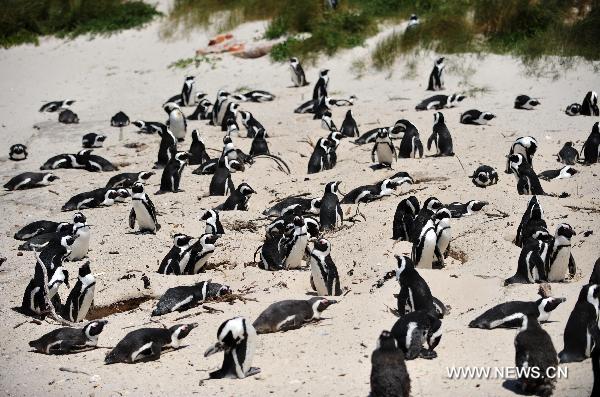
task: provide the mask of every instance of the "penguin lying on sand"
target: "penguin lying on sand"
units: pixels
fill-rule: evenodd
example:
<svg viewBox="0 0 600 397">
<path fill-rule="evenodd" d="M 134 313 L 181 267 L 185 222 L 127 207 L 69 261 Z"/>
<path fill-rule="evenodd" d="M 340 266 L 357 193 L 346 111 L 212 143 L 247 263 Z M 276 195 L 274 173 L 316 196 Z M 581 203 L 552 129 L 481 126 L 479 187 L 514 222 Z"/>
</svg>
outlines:
<svg viewBox="0 0 600 397">
<path fill-rule="evenodd" d="M 579 152 L 573 146 L 573 142 L 567 141 L 563 146 L 557 155 L 557 161 L 567 165 L 572 165 L 576 164 L 579 160 Z"/>
<path fill-rule="evenodd" d="M 569 178 L 577 173 L 578 171 L 572 167 L 567 165 L 557 170 L 549 170 L 541 172 L 538 177 L 544 180 L 548 181 L 556 179 L 564 179 Z"/>
<path fill-rule="evenodd" d="M 300 205 L 303 214 L 312 214 L 319 215 L 320 199 L 314 198 L 308 198 L 300 196 L 292 196 L 282 199 L 275 204 L 270 208 L 264 211 L 263 210 L 263 215 L 270 217 L 277 217 L 281 216 L 283 211 L 288 208 L 294 205 Z"/>
<path fill-rule="evenodd" d="M 417 106 L 416 104 L 415 110 L 419 111 L 430 110 L 439 110 L 445 108 L 451 108 L 457 106 L 459 102 L 460 102 L 467 97 L 461 94 L 455 93 L 449 96 L 447 95 L 435 95 L 423 100 Z"/>
<path fill-rule="evenodd" d="M 539 100 L 530 97 L 526 95 L 520 95 L 518 96 L 517 96 L 514 102 L 514 108 L 517 109 L 531 110 L 533 109 L 540 104 Z"/>
<path fill-rule="evenodd" d="M 9 152 L 9 159 L 13 161 L 19 161 L 24 160 L 26 159 L 28 155 L 27 148 L 25 145 L 21 144 L 15 144 L 10 147 Z"/>
<path fill-rule="evenodd" d="M 546 298 L 541 298 L 536 301 L 511 301 L 502 303 L 487 310 L 469 323 L 470 328 L 492 329 L 500 327 L 512 328 L 521 326 L 521 314 L 528 315 L 533 315 L 540 323 L 548 321 L 551 313 L 554 310 L 567 299 L 563 298 L 559 298 L 550 297 Z"/>
<path fill-rule="evenodd" d="M 371 202 L 393 194 L 395 190 L 399 185 L 388 178 L 373 185 L 368 185 L 357 187 L 346 194 L 341 201 L 341 204 L 355 204 Z"/>
<path fill-rule="evenodd" d="M 175 311 L 182 312 L 197 306 L 202 302 L 208 299 L 223 296 L 231 293 L 231 289 L 227 286 L 216 283 L 212 283 L 210 280 L 199 282 L 190 286 L 181 286 L 168 289 L 160 298 L 156 306 L 151 315 L 158 316 L 170 313 Z"/>
<path fill-rule="evenodd" d="M 248 202 L 252 194 L 257 192 L 246 183 L 241 183 L 235 190 L 231 192 L 229 196 L 224 203 L 214 208 L 215 210 L 226 211 L 238 210 L 243 211 L 248 211 Z"/>
<path fill-rule="evenodd" d="M 466 203 L 454 202 L 443 206 L 448 209 L 451 213 L 452 218 L 460 218 L 464 216 L 468 216 L 472 215 L 476 212 L 480 211 L 489 203 L 485 201 L 474 200 L 470 200 Z"/>
<path fill-rule="evenodd" d="M 62 110 L 59 114 L 58 120 L 60 123 L 67 124 L 75 124 L 79 123 L 79 120 L 78 115 L 71 110 L 69 109 L 64 109 L 66 110 Z"/>
<path fill-rule="evenodd" d="M 82 328 L 78 328 L 64 327 L 56 329 L 44 335 L 38 339 L 29 342 L 29 346 L 34 348 L 38 352 L 45 354 L 69 354 L 91 349 L 97 347 L 98 338 L 104 327 L 109 322 L 106 320 L 95 320 L 88 323 Z"/>
<path fill-rule="evenodd" d="M 119 195 L 116 189 L 99 188 L 91 191 L 78 194 L 70 198 L 61 208 L 62 211 L 68 211 L 79 210 L 87 208 L 96 208 L 102 206 L 110 206 L 114 204 L 115 200 Z"/>
<path fill-rule="evenodd" d="M 9 191 L 22 190 L 45 186 L 49 185 L 52 182 L 61 178 L 51 173 L 26 172 L 18 175 L 10 179 L 3 187 Z"/>
<path fill-rule="evenodd" d="M 371 397 L 407 397 L 411 395 L 410 379 L 406 365 L 403 351 L 399 348 L 398 343 L 391 333 L 383 330 L 377 342 L 377 347 L 374 351 L 371 358 L 372 367 L 370 377 Z"/>
<path fill-rule="evenodd" d="M 57 101 L 53 101 L 43 104 L 39 110 L 39 112 L 56 112 L 60 110 L 64 110 L 69 108 L 72 104 L 76 102 L 75 100 L 61 100 Z"/>
<path fill-rule="evenodd" d="M 82 138 L 82 144 L 83 148 L 95 148 L 102 147 L 105 140 L 107 136 L 91 132 L 93 133 L 91 133 L 85 134 Z"/>
<path fill-rule="evenodd" d="M 15 233 L 13 237 L 18 240 L 28 240 L 39 235 L 58 232 L 62 229 L 66 230 L 72 228 L 72 225 L 66 222 L 59 222 L 44 220 L 38 220 L 40 221 L 35 221 L 28 224 Z"/>
<path fill-rule="evenodd" d="M 475 186 L 485 188 L 494 184 L 498 184 L 498 175 L 494 168 L 487 165 L 480 165 L 474 172 L 470 178 L 472 178 L 472 181 Z"/>
<path fill-rule="evenodd" d="M 108 188 L 130 188 L 137 182 L 143 183 L 148 181 L 148 179 L 156 173 L 152 172 L 141 171 L 143 172 L 131 173 L 124 173 L 118 174 L 110 178 L 105 187 Z"/>
<path fill-rule="evenodd" d="M 462 124 L 485 125 L 489 121 L 495 118 L 496 116 L 489 112 L 482 112 L 476 109 L 472 109 L 465 112 L 461 114 L 460 121 Z"/>
<path fill-rule="evenodd" d="M 334 300 L 330 300 L 320 297 L 314 297 L 307 300 L 287 300 L 276 302 L 267 307 L 257 318 L 253 324 L 258 334 L 271 333 L 281 331 L 286 331 L 300 328 L 306 323 L 320 320 L 322 312 L 331 305 L 338 302 Z"/>
</svg>

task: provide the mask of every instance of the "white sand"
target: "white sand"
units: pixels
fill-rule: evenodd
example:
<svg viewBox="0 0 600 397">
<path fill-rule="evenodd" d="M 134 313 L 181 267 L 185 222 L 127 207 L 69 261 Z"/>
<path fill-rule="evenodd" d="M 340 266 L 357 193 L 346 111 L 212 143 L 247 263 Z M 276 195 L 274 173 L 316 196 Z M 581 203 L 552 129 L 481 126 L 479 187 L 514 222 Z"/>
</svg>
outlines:
<svg viewBox="0 0 600 397">
<path fill-rule="evenodd" d="M 396 319 L 386 308 L 396 306 L 397 283 L 393 279 L 370 295 L 371 284 L 396 265 L 393 255 L 411 252 L 407 242 L 394 244 L 390 238 L 394 210 L 400 199 L 392 197 L 361 208 L 369 221 L 327 235 L 333 245 L 332 256 L 341 275 L 342 286 L 352 291 L 326 312 L 323 322 L 286 333 L 260 336 L 254 364 L 262 369 L 261 375 L 243 380 L 200 381 L 221 364 L 220 354 L 205 359 L 202 352 L 215 341 L 217 328 L 223 320 L 242 314 L 252 320 L 269 304 L 281 299 L 306 298 L 310 289 L 308 271 L 270 272 L 247 266 L 263 237 L 262 220 L 258 233 L 228 231 L 233 220 L 255 220 L 274 198 L 306 191 L 320 197 L 325 183 L 341 179 L 343 191 L 382 179 L 391 172 L 368 169 L 371 146 L 356 147 L 346 140 L 339 146 L 337 168 L 304 179 L 311 148 L 302 140 L 326 134 L 310 115 L 295 115 L 292 110 L 311 95 L 313 86 L 290 88 L 288 65 L 271 63 L 268 58 L 244 60 L 224 55 L 213 70 L 207 63 L 184 70 L 167 69 L 167 65 L 206 44 L 208 35 L 197 31 L 191 38 L 164 42 L 157 37 L 161 21 L 144 28 L 94 40 L 79 38 L 70 42 L 45 38 L 40 45 L 0 50 L 2 140 L 0 150 L 4 156 L 12 143 L 26 143 L 31 156 L 25 161 L 0 163 L 1 183 L 20 172 L 36 170 L 49 156 L 79 151 L 83 133 L 96 130 L 109 135 L 105 147 L 94 152 L 118 163 L 130 163 L 120 171 L 149 170 L 155 159 L 159 137 L 136 134 L 134 126 L 126 129 L 124 142 L 118 142 L 118 130 L 108 126 L 110 117 L 121 109 L 133 119 L 165 121 L 161 103 L 179 91 L 185 75 L 194 73 L 199 88 L 209 93 L 211 102 L 218 88 L 235 89 L 242 86 L 270 91 L 278 97 L 274 103 L 243 105 L 269 130 L 271 151 L 282 156 L 292 167 L 292 176 L 285 176 L 264 159 L 233 178 L 236 184 L 246 181 L 259 193 L 250 200 L 250 211 L 221 214 L 226 231 L 211 262 L 232 264 L 195 276 L 162 276 L 155 273 L 176 231 L 198 236 L 205 226 L 198 221 L 198 213 L 223 201 L 220 197 L 201 198 L 208 189 L 210 176 L 191 175 L 192 166 L 183 171 L 182 193 L 152 196 L 163 227 L 157 235 L 139 236 L 127 233 L 130 203 L 83 211 L 94 226 L 89 256 L 93 273 L 100 273 L 95 301 L 100 307 L 128 297 L 146 294 L 158 296 L 168 287 L 209 279 L 229 285 L 235 290 L 255 284 L 253 302 L 208 304 L 225 312 L 199 315 L 181 321 L 201 323 L 185 341 L 186 348 L 165 355 L 156 363 L 104 366 L 105 348 L 66 357 L 30 353 L 27 342 L 57 327 L 51 324 L 14 326 L 27 319 L 10 308 L 21 304 L 23 291 L 33 272 L 33 253 L 16 254 L 19 243 L 11 237 L 18 228 L 37 219 L 70 220 L 72 213 L 60 213 L 59 208 L 73 194 L 103 186 L 114 173 L 94 174 L 76 170 L 56 170 L 61 179 L 48 188 L 3 194 L 0 200 L 1 255 L 9 259 L 0 269 L 0 313 L 4 324 L 0 329 L 0 393 L 8 395 L 236 395 L 253 396 L 278 395 L 357 396 L 369 394 L 370 356 L 380 331 L 391 328 Z M 467 323 L 489 306 L 511 299 L 536 300 L 537 285 L 502 286 L 503 279 L 514 274 L 520 250 L 510 242 L 529 197 L 517 195 L 514 177 L 503 173 L 506 152 L 514 138 L 531 134 L 541 143 L 533 164 L 538 172 L 559 167 L 553 155 L 570 139 L 580 148 L 597 118 L 565 116 L 564 107 L 582 99 L 587 90 L 600 88 L 598 75 L 585 63 L 557 77 L 528 77 L 518 61 L 502 56 L 451 56 L 447 57 L 446 92 L 460 91 L 461 70 L 473 86 L 490 90 L 444 113 L 465 172 L 456 158 L 403 159 L 394 166 L 418 179 L 444 177 L 448 180 L 415 185 L 420 202 L 433 195 L 445 202 L 479 199 L 491 202 L 486 211 L 502 210 L 511 216 L 497 221 L 482 214 L 452 221 L 452 248 L 468 255 L 465 263 L 449 258 L 445 270 L 421 270 L 435 295 L 453 308 L 443 323 L 444 332 L 436 359 L 408 361 L 414 396 L 444 395 L 511 396 L 499 380 L 449 380 L 445 371 L 448 366 L 514 366 L 514 330 L 469 330 Z M 369 52 L 366 47 L 319 60 L 318 67 L 331 69 L 330 91 L 336 96 L 355 94 L 359 98 L 352 110 L 362 132 L 406 117 L 419 128 L 424 144 L 431 131 L 433 112 L 414 112 L 415 104 L 431 94 L 424 90 L 434 55 L 416 58 L 416 75 L 404 78 L 410 71 L 400 60 L 392 73 L 368 71 L 358 80 L 350 70 L 353 61 Z M 565 221 L 576 229 L 573 251 L 580 273 L 572 282 L 551 285 L 555 295 L 567 298 L 544 326 L 560 352 L 565 323 L 600 251 L 599 215 L 570 209 L 565 206 L 600 207 L 599 165 L 575 167 L 581 172 L 569 180 L 542 183 L 548 193 L 569 192 L 569 199 L 541 198 L 550 229 Z M 127 332 L 148 322 L 154 300 L 142 304 L 140 310 L 113 315 L 100 338 L 100 346 L 114 346 Z M 558 381 L 556 396 L 588 396 L 593 382 L 590 360 L 568 366 L 569 378 Z M 43 101 L 72 98 L 82 124 L 71 126 L 58 125 L 56 114 L 37 113 Z M 497 186 L 478 190 L 467 177 L 481 162 L 495 167 L 501 176 Z M 460 125 L 459 113 L 472 108 L 493 111 L 498 117 L 487 127 Z M 221 149 L 221 131 L 193 120 L 189 129 L 198 128 L 210 148 Z M 535 111 L 514 111 L 513 100 L 521 92 L 541 98 L 542 105 Z M 264 23 L 244 25 L 234 32 L 241 37 L 259 36 Z M 149 146 L 141 152 L 125 148 L 122 144 L 143 141 Z M 143 290 L 139 271 L 150 276 L 152 290 Z M 347 107 L 334 109 L 335 124 L 340 125 Z M 159 319 L 169 327 L 181 314 L 172 314 Z M 316 82 L 317 68 L 305 67 L 309 81 Z M 90 375 L 59 372 L 59 367 L 76 368 Z M 158 191 L 160 176 L 154 176 L 147 190 Z M 249 139 L 237 139 L 234 144 L 248 152 Z M 136 279 L 118 280 L 129 270 L 136 270 Z M 65 264 L 74 278 L 79 263 Z M 188 149 L 191 137 L 180 147 Z"/>
</svg>

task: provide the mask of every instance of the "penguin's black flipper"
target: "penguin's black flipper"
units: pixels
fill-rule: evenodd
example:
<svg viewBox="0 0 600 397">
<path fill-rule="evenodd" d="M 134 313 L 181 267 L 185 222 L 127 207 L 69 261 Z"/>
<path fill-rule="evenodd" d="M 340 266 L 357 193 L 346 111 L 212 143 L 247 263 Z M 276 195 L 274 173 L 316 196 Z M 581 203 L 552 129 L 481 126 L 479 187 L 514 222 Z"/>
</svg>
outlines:
<svg viewBox="0 0 600 397">
<path fill-rule="evenodd" d="M 431 146 L 434 141 L 435 137 L 435 133 L 434 133 L 428 138 L 427 145 L 427 149 L 428 151 L 431 150 Z"/>
<path fill-rule="evenodd" d="M 132 230 L 133 229 L 135 228 L 136 214 L 134 209 L 132 208 L 129 215 L 129 226 Z"/>
<path fill-rule="evenodd" d="M 576 269 L 576 264 L 574 258 L 572 254 L 570 254 L 570 256 L 568 266 L 569 275 L 571 278 L 575 276 L 577 268 Z"/>
</svg>

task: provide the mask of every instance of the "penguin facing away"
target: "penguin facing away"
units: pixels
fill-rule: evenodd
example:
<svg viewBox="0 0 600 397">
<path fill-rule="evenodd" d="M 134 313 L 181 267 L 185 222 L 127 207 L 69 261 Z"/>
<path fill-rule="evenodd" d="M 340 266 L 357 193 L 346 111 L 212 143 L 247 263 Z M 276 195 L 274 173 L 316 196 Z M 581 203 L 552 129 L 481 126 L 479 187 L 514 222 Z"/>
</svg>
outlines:
<svg viewBox="0 0 600 397">
<path fill-rule="evenodd" d="M 68 320 L 68 321 L 77 322 L 83 321 L 92 305 L 94 297 L 96 281 L 90 270 L 89 261 L 79 268 L 79 275 L 78 280 L 73 288 L 70 292 L 63 308 L 62 317 Z"/>
<path fill-rule="evenodd" d="M 443 114 L 440 112 L 436 112 L 434 115 L 434 122 L 432 135 L 429 138 L 427 144 L 427 149 L 431 150 L 432 143 L 434 143 L 436 147 L 436 156 L 454 156 L 452 138 L 450 132 L 447 127 L 445 123 Z"/>
<path fill-rule="evenodd" d="M 319 295 L 330 296 L 338 296 L 342 294 L 342 291 L 340 287 L 339 275 L 335 264 L 331 258 L 331 244 L 328 240 L 321 238 L 314 243 L 314 247 L 311 253 L 310 265 L 311 271 L 310 281 L 313 288 Z"/>
<path fill-rule="evenodd" d="M 432 71 L 429 77 L 429 80 L 427 90 L 431 91 L 435 91 L 444 90 L 443 72 L 445 67 L 444 61 L 445 59 L 443 56 L 434 62 L 434 66 Z"/>
<path fill-rule="evenodd" d="M 321 200 L 319 216 L 321 228 L 325 230 L 340 227 L 343 222 L 343 215 L 338 196 L 339 186 L 341 182 L 329 182 L 326 186 L 324 194 Z"/>
<path fill-rule="evenodd" d="M 596 348 L 600 337 L 600 332 L 598 324 L 598 314 L 600 311 L 599 297 L 600 293 L 600 286 L 597 284 L 588 284 L 582 287 L 577 301 L 567 321 L 563 335 L 564 347 L 562 351 L 558 354 L 560 363 L 580 362 L 591 356 L 591 352 Z"/>
<path fill-rule="evenodd" d="M 583 102 L 582 102 L 580 114 L 587 116 L 600 116 L 600 111 L 598 105 L 598 94 L 594 91 L 589 91 L 584 98 Z"/>
<path fill-rule="evenodd" d="M 258 334 L 272 333 L 280 331 L 284 332 L 302 327 L 306 323 L 320 320 L 323 311 L 331 305 L 338 302 L 321 297 L 313 297 L 307 300 L 287 300 L 276 302 L 267 307 L 257 318 L 253 324 Z"/>
<path fill-rule="evenodd" d="M 557 161 L 562 163 L 566 165 L 575 165 L 579 160 L 579 152 L 573 146 L 573 142 L 567 141 L 560 150 L 557 155 Z"/>
<path fill-rule="evenodd" d="M 593 126 L 592 130 L 590 134 L 584 144 L 581 152 L 583 153 L 584 163 L 585 165 L 594 164 L 600 162 L 600 131 L 599 122 L 596 122 Z"/>
<path fill-rule="evenodd" d="M 371 365 L 372 363 L 370 378 L 371 397 L 406 397 L 410 396 L 411 387 L 409 374 L 406 366 L 403 352 L 398 346 L 398 342 L 389 331 L 383 331 L 380 335 L 377 342 L 377 347 L 374 351 L 371 358 Z"/>
<path fill-rule="evenodd" d="M 199 165 L 211 159 L 206 151 L 205 145 L 201 138 L 197 129 L 192 130 L 192 142 L 189 151 L 190 155 L 189 162 L 190 165 Z"/>
<path fill-rule="evenodd" d="M 36 352 L 47 354 L 69 354 L 91 349 L 97 347 L 98 338 L 104 327 L 109 322 L 106 320 L 95 320 L 88 323 L 82 328 L 78 328 L 64 327 L 53 330 L 38 339 L 29 342 L 29 346 L 35 349 Z"/>
<path fill-rule="evenodd" d="M 132 208 L 129 215 L 129 226 L 132 230 L 135 226 L 136 221 L 137 222 L 140 233 L 156 233 L 161 227 L 157 220 L 157 214 L 153 203 L 149 196 L 144 191 L 144 185 L 137 181 L 132 188 Z"/>
<path fill-rule="evenodd" d="M 420 209 L 420 205 L 418 200 L 415 196 L 411 196 L 402 200 L 398 205 L 395 212 L 393 222 L 393 234 L 392 239 L 402 241 L 410 241 L 411 236 L 413 235 L 414 221 Z"/>
<path fill-rule="evenodd" d="M 352 110 L 350 108 L 346 113 L 345 117 L 342 123 L 340 130 L 341 134 L 346 137 L 359 137 L 360 135 L 358 127 L 356 122 L 352 114 Z"/>
</svg>

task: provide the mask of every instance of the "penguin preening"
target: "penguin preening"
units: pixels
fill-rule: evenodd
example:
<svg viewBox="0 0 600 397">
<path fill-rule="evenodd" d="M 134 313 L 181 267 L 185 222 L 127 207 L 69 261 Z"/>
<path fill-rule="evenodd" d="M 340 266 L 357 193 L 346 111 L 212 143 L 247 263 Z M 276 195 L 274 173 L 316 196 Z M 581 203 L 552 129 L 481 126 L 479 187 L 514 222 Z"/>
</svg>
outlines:
<svg viewBox="0 0 600 397">
<path fill-rule="evenodd" d="M 428 85 L 427 90 L 430 91 L 437 91 L 444 90 L 443 72 L 445 67 L 444 60 L 446 58 L 442 57 L 438 59 L 434 62 L 433 69 L 429 77 Z"/>
<path fill-rule="evenodd" d="M 419 310 L 408 313 L 397 320 L 390 332 L 397 341 L 399 348 L 403 350 L 406 359 L 410 360 L 418 358 L 433 359 L 437 357 L 437 353 L 434 350 L 440 342 L 442 335 L 442 323 L 439 318 L 429 312 L 423 310 Z M 427 342 L 427 348 L 422 346 Z"/>
<path fill-rule="evenodd" d="M 307 300 L 287 300 L 276 302 L 270 305 L 258 316 L 253 325 L 258 334 L 271 333 L 281 331 L 286 331 L 300 328 L 306 323 L 320 320 L 323 311 L 331 305 L 338 302 L 321 297 L 313 297 Z"/>
<path fill-rule="evenodd" d="M 223 296 L 231 293 L 231 289 L 227 286 L 216 283 L 212 283 L 210 280 L 199 282 L 190 286 L 180 286 L 168 289 L 160 298 L 151 315 L 156 316 L 164 315 L 173 312 L 182 312 L 197 306 L 202 302 L 208 299 Z"/>
<path fill-rule="evenodd" d="M 566 165 L 575 165 L 579 160 L 579 152 L 573 146 L 573 142 L 567 141 L 560 150 L 557 155 L 557 161 L 562 163 Z"/>
<path fill-rule="evenodd" d="M 191 120 L 211 120 L 211 109 L 212 103 L 207 99 L 203 97 L 198 103 L 193 113 L 186 117 L 186 119 Z"/>
<path fill-rule="evenodd" d="M 548 321 L 551 313 L 554 310 L 562 303 L 567 300 L 564 298 L 545 297 L 547 298 L 541 298 L 535 301 L 510 301 L 499 304 L 487 310 L 469 323 L 470 328 L 492 329 L 502 327 L 512 328 L 521 326 L 521 315 L 533 315 L 540 323 Z"/>
<path fill-rule="evenodd" d="M 530 136 L 517 138 L 511 146 L 509 153 L 507 157 L 507 162 L 506 173 L 511 173 L 512 171 L 510 168 L 510 156 L 516 154 L 520 154 L 524 156 L 526 162 L 532 165 L 532 160 L 533 156 L 537 150 L 538 144 L 537 140 Z"/>
<path fill-rule="evenodd" d="M 208 261 L 216 249 L 216 242 L 219 237 L 219 235 L 209 233 L 205 233 L 199 237 L 189 249 L 189 259 L 186 267 L 183 272 L 183 274 L 190 275 L 197 274 L 206 270 L 204 268 Z"/>
<path fill-rule="evenodd" d="M 23 314 L 30 315 L 41 315 L 52 309 L 48 307 L 47 302 L 54 306 L 55 310 L 61 311 L 60 302 L 55 299 L 57 296 L 60 285 L 64 284 L 69 288 L 69 272 L 62 267 L 63 262 L 70 251 L 62 246 L 58 253 L 51 258 L 49 263 L 45 263 L 40 256 L 36 257 L 36 261 L 33 278 L 29 282 L 25 289 L 20 310 Z M 46 269 L 47 278 L 44 277 L 44 266 Z M 46 286 L 43 285 L 46 281 Z"/>
<path fill-rule="evenodd" d="M 410 241 L 414 231 L 413 232 L 415 218 L 420 210 L 420 205 L 418 200 L 415 196 L 411 196 L 402 200 L 401 200 L 396 209 L 393 221 L 393 234 L 392 239 L 402 241 Z"/>
<path fill-rule="evenodd" d="M 582 150 L 584 160 L 584 164 L 588 165 L 600 162 L 600 131 L 599 122 L 596 122 L 593 126 L 592 130 L 590 134 L 584 144 Z"/>
<path fill-rule="evenodd" d="M 25 145 L 21 144 L 13 144 L 9 149 L 9 156 L 10 160 L 15 161 L 19 161 L 24 160 L 26 159 L 28 155 L 27 148 Z"/>
<path fill-rule="evenodd" d="M 305 86 L 309 84 L 306 80 L 305 74 L 301 64 L 296 56 L 289 59 L 290 63 L 291 78 L 293 83 L 295 87 Z"/>
<path fill-rule="evenodd" d="M 99 336 L 108 322 L 107 320 L 95 320 L 88 323 L 82 328 L 78 328 L 64 327 L 53 330 L 38 339 L 29 342 L 29 346 L 35 349 L 37 352 L 45 354 L 69 354 L 91 349 L 97 346 Z"/>
<path fill-rule="evenodd" d="M 600 340 L 600 332 L 598 324 L 598 314 L 600 310 L 599 296 L 600 294 L 600 286 L 597 284 L 587 284 L 582 287 L 577 301 L 567 321 L 563 336 L 564 348 L 558 355 L 561 363 L 577 362 L 582 361 L 591 356 L 591 352 L 596 348 Z"/>
<path fill-rule="evenodd" d="M 51 173 L 26 172 L 18 175 L 10 179 L 3 187 L 9 191 L 22 190 L 45 186 L 49 185 L 53 181 L 60 179 L 59 177 Z"/>
<path fill-rule="evenodd" d="M 80 322 L 84 320 L 93 303 L 96 283 L 96 281 L 90 270 L 90 262 L 88 261 L 79 268 L 79 275 L 78 280 L 73 288 L 70 292 L 66 301 L 62 309 L 62 317 L 72 322 Z"/>
<path fill-rule="evenodd" d="M 418 129 L 408 120 L 403 119 L 396 122 L 390 134 L 391 137 L 402 135 L 398 153 L 398 157 L 403 158 L 412 158 L 423 157 L 423 148 Z"/>
<path fill-rule="evenodd" d="M 427 149 L 431 150 L 432 143 L 434 143 L 436 147 L 436 156 L 454 156 L 452 138 L 450 132 L 447 127 L 445 123 L 443 114 L 440 112 L 436 112 L 434 115 L 434 122 L 432 135 L 429 138 L 427 144 Z"/>
<path fill-rule="evenodd" d="M 377 347 L 372 354 L 371 361 L 372 366 L 371 370 L 370 379 L 371 397 L 409 397 L 411 392 L 410 379 L 406 365 L 403 351 L 399 348 L 398 343 L 391 333 L 387 331 L 383 331 L 380 335 L 377 342 Z"/>
<path fill-rule="evenodd" d="M 478 187 L 484 188 L 498 183 L 498 174 L 495 169 L 490 166 L 486 165 L 480 165 L 473 173 L 470 177 L 474 185 Z"/>
<path fill-rule="evenodd" d="M 527 206 L 516 232 L 516 236 L 514 241 L 515 245 L 522 247 L 523 243 L 527 241 L 529 238 L 533 238 L 537 240 L 542 240 L 546 241 L 550 239 L 551 235 L 548 231 L 546 222 L 543 218 L 543 209 L 542 209 L 537 196 L 533 196 L 528 202 Z"/>
<path fill-rule="evenodd" d="M 316 241 L 311 252 L 310 264 L 311 272 L 310 281 L 311 285 L 318 295 L 329 296 L 338 296 L 342 294 L 337 267 L 331 258 L 331 243 L 327 240 L 323 238 Z"/>
<path fill-rule="evenodd" d="M 510 155 L 508 159 L 511 172 L 514 173 L 517 183 L 517 192 L 521 195 L 546 195 L 546 194 L 542 187 L 538 176 L 533 169 L 530 163 L 527 162 L 525 156 L 518 154 Z"/>
<path fill-rule="evenodd" d="M 400 286 L 400 291 L 397 298 L 398 315 L 401 317 L 408 313 L 420 310 L 427 312 L 436 317 L 442 318 L 444 315 L 443 311 L 439 313 L 427 282 L 423 279 L 415 268 L 413 261 L 409 257 L 395 255 L 397 262 L 397 267 L 395 271 L 396 278 Z"/>
<path fill-rule="evenodd" d="M 137 222 L 140 233 L 145 233 L 147 232 L 152 233 L 156 233 L 156 231 L 160 230 L 160 225 L 157 220 L 156 210 L 152 201 L 144 191 L 144 185 L 140 182 L 136 182 L 132 188 L 132 208 L 129 215 L 129 225 L 132 230 Z"/>
</svg>

